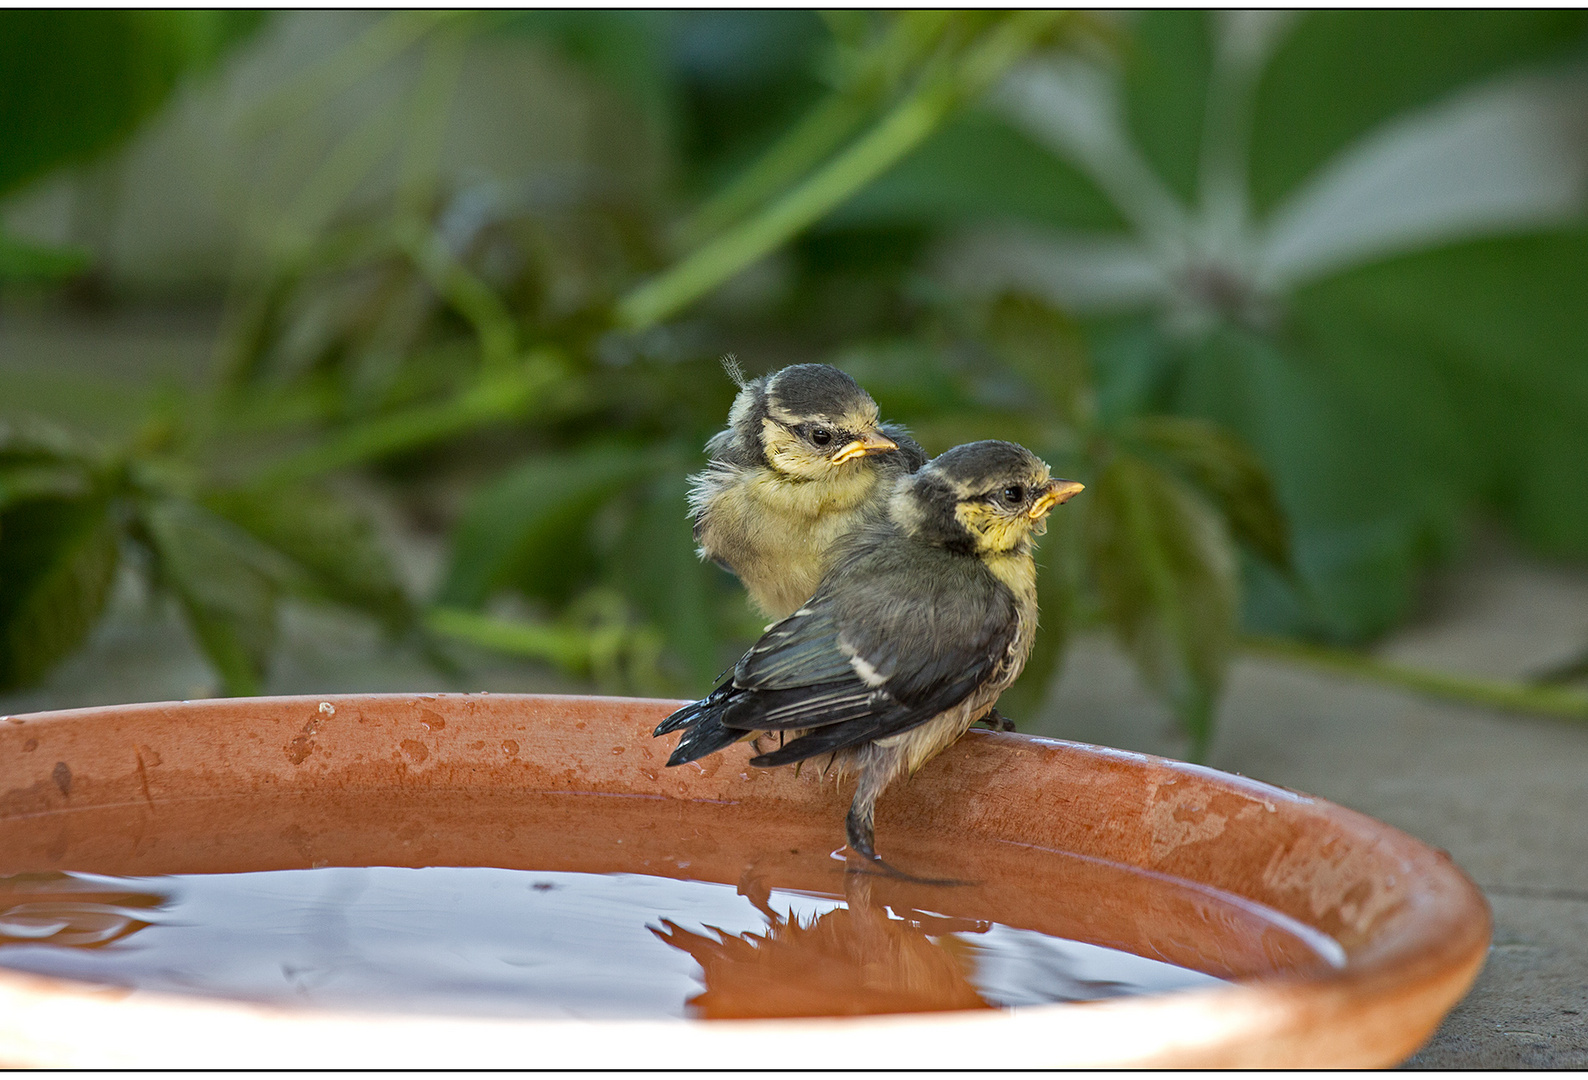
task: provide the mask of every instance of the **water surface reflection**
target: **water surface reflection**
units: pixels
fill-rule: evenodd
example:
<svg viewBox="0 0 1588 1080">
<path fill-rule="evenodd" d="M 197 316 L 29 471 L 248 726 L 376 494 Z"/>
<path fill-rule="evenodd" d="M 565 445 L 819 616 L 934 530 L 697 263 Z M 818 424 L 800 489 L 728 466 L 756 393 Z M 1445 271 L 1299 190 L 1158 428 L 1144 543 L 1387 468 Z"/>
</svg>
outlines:
<svg viewBox="0 0 1588 1080">
<path fill-rule="evenodd" d="M 796 1016 L 982 1008 L 1207 986 L 1218 980 L 1168 964 L 982 920 L 955 918 L 883 903 L 873 878 L 849 874 L 844 897 L 777 888 L 751 872 L 735 886 L 641 874 L 552 872 L 474 867 L 330 867 L 245 873 L 125 878 L 69 873 L 0 877 L 0 966 L 144 990 L 195 993 L 270 1003 L 487 1015 L 570 1017 Z"/>
</svg>

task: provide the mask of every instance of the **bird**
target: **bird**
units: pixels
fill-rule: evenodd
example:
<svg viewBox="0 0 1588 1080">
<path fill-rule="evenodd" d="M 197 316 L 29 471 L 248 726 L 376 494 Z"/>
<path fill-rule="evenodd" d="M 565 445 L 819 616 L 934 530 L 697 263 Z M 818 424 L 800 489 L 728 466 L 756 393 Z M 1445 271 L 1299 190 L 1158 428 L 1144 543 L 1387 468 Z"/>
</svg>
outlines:
<svg viewBox="0 0 1588 1080">
<path fill-rule="evenodd" d="M 755 606 L 770 620 L 791 615 L 815 591 L 840 540 L 879 516 L 895 481 L 924 465 L 928 456 L 901 426 L 880 422 L 877 403 L 849 375 L 827 364 L 797 364 L 747 382 L 730 355 L 724 365 L 740 387 L 729 414 L 728 426 L 707 442 L 708 466 L 690 479 L 689 506 L 699 553 L 740 578 Z"/>
<path fill-rule="evenodd" d="M 1034 539 L 1045 532 L 1048 513 L 1084 489 L 1080 482 L 1052 478 L 1049 467 L 1028 449 L 1008 441 L 987 440 L 954 447 L 896 482 L 883 514 L 843 542 L 821 584 L 801 606 L 768 628 L 712 693 L 677 710 L 655 728 L 655 736 L 684 731 L 667 765 L 683 765 L 744 739 L 753 739 L 755 767 L 774 767 L 829 755 L 829 766 L 859 778 L 845 824 L 848 847 L 860 861 L 897 874 L 875 852 L 874 809 L 879 796 L 897 777 L 913 773 L 991 711 L 999 695 L 1018 678 L 1031 648 L 1038 620 Z M 777 749 L 761 751 L 762 734 L 776 732 L 782 741 Z"/>
</svg>

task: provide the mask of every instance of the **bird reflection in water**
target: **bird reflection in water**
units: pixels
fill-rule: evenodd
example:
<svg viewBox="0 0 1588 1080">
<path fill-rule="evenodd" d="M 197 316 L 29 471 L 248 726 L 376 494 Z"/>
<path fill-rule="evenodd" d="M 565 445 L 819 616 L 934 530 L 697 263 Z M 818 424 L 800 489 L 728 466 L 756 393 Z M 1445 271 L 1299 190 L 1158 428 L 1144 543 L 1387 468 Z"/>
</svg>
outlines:
<svg viewBox="0 0 1588 1080">
<path fill-rule="evenodd" d="M 11 945 L 43 945 L 77 948 L 101 948 L 151 925 L 152 919 L 143 917 L 167 903 L 167 897 L 159 894 L 129 890 L 116 884 L 102 883 L 90 877 L 58 872 L 42 872 L 0 876 L 0 947 Z"/>
<path fill-rule="evenodd" d="M 971 985 L 975 957 L 954 934 L 986 932 L 991 923 L 941 917 L 907 909 L 900 918 L 872 899 L 873 875 L 846 874 L 846 907 L 833 909 L 804 924 L 794 915 L 783 916 L 769 906 L 770 890 L 763 881 L 749 873 L 738 888 L 762 913 L 769 923 L 764 933 L 729 934 L 713 926 L 695 934 L 666 919 L 650 930 L 664 942 L 691 955 L 703 970 L 706 990 L 688 1001 L 697 1016 L 708 1019 L 760 1018 L 898 1013 L 992 1008 Z"/>
</svg>

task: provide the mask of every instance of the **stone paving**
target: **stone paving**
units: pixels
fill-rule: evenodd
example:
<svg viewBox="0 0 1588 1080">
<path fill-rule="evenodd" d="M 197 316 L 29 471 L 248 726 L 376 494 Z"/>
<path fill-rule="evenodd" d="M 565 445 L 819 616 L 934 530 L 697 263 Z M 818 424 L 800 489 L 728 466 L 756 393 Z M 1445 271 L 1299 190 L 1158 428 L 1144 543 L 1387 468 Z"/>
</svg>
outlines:
<svg viewBox="0 0 1588 1080">
<path fill-rule="evenodd" d="M 1211 760 L 1214 766 L 1319 795 L 1378 817 L 1449 851 L 1487 893 L 1497 921 L 1494 945 L 1478 984 L 1410 1064 L 1415 1067 L 1588 1067 L 1588 906 L 1588 726 L 1515 716 L 1438 702 L 1277 662 L 1242 660 L 1234 670 Z M 1514 676 L 1561 658 L 1588 642 L 1588 572 L 1546 567 L 1490 550 L 1447 581 L 1438 609 L 1384 647 L 1396 659 L 1471 673 Z M 0 714 L 115 702 L 210 696 L 214 681 L 169 608 L 149 604 L 132 582 L 123 582 L 110 616 L 85 650 L 59 667 L 42 687 L 0 697 Z M 429 674 L 413 656 L 386 650 L 374 628 L 295 608 L 288 613 L 270 693 L 322 693 L 387 690 L 486 689 L 497 691 L 576 691 L 573 683 L 484 656 L 462 681 Z M 1047 708 L 1026 730 L 1173 756 L 1183 750 L 1165 713 L 1139 689 L 1126 662 L 1105 639 L 1081 639 Z"/>
</svg>

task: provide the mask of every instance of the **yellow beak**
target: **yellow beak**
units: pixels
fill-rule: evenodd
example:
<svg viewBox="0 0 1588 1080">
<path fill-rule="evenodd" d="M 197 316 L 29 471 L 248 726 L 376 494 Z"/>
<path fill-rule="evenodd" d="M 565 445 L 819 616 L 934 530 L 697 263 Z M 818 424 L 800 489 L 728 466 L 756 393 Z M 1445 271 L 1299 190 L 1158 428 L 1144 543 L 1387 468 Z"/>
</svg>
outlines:
<svg viewBox="0 0 1588 1080">
<path fill-rule="evenodd" d="M 1034 520 L 1039 519 L 1044 516 L 1055 506 L 1066 502 L 1084 489 L 1084 485 L 1076 481 L 1056 480 L 1051 482 L 1047 490 L 1036 499 L 1028 512 L 1028 516 Z"/>
<path fill-rule="evenodd" d="M 851 460 L 873 454 L 891 451 L 899 448 L 897 443 L 878 432 L 871 432 L 844 445 L 831 459 L 834 465 L 843 464 Z"/>
</svg>

